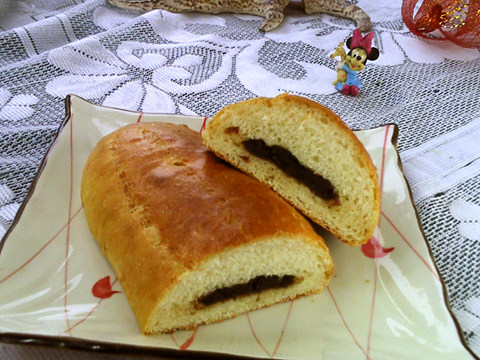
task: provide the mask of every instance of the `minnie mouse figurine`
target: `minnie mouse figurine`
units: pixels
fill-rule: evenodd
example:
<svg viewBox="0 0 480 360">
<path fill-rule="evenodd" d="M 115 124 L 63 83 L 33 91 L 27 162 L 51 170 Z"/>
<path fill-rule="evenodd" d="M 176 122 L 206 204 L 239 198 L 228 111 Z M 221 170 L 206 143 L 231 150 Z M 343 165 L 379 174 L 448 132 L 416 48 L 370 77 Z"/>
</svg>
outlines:
<svg viewBox="0 0 480 360">
<path fill-rule="evenodd" d="M 379 52 L 377 48 L 371 46 L 372 41 L 374 34 L 372 31 L 363 37 L 358 29 L 354 29 L 353 36 L 347 39 L 346 45 L 350 52 L 346 53 L 343 47 L 344 43 L 341 42 L 333 54 L 329 55 L 331 59 L 340 56 L 340 62 L 336 65 L 337 75 L 337 79 L 333 83 L 336 89 L 347 95 L 357 96 L 361 87 L 361 83 L 357 76 L 357 72 L 363 70 L 368 59 L 369 60 L 376 60 L 379 56 Z"/>
</svg>

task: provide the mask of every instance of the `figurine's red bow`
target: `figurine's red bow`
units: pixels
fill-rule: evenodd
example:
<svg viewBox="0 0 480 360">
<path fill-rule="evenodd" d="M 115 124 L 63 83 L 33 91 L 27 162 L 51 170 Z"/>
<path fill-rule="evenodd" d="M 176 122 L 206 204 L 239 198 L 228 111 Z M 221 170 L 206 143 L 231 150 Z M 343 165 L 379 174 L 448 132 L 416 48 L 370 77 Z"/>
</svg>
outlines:
<svg viewBox="0 0 480 360">
<path fill-rule="evenodd" d="M 359 47 L 361 47 L 365 49 L 368 55 L 369 54 L 370 54 L 372 46 L 372 40 L 374 36 L 373 32 L 368 33 L 365 37 L 362 36 L 360 30 L 356 29 L 353 31 L 353 35 L 350 47 L 352 49 Z"/>
</svg>

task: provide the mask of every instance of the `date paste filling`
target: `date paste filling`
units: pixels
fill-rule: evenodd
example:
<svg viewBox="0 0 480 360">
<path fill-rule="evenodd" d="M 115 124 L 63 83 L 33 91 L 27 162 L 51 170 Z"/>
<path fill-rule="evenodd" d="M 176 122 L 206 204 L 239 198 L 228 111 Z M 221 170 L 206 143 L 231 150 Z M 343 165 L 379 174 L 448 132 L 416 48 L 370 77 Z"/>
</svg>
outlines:
<svg viewBox="0 0 480 360">
<path fill-rule="evenodd" d="M 280 168 L 285 174 L 294 178 L 301 183 L 306 186 L 316 195 L 325 200 L 338 200 L 338 196 L 331 182 L 320 175 L 314 173 L 314 171 L 301 164 L 295 156 L 286 149 L 277 145 L 268 146 L 263 139 L 250 139 L 242 142 L 243 145 L 248 152 L 257 157 L 270 161 Z"/>
<path fill-rule="evenodd" d="M 250 280 L 246 283 L 233 285 L 233 286 L 217 289 L 205 295 L 201 296 L 198 300 L 198 304 L 206 306 L 214 304 L 223 301 L 236 298 L 240 296 L 259 292 L 270 289 L 281 288 L 287 287 L 293 284 L 295 279 L 294 275 L 288 275 L 280 276 L 274 275 L 266 276 L 262 275 Z"/>
</svg>

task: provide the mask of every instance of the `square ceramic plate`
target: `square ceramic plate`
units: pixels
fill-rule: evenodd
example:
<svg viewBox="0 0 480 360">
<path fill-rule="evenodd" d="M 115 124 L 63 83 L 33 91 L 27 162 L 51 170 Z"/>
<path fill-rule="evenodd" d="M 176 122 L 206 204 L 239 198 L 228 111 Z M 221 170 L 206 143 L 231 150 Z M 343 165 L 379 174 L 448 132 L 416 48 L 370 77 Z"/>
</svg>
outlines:
<svg viewBox="0 0 480 360">
<path fill-rule="evenodd" d="M 359 248 L 350 248 L 328 234 L 324 234 L 335 264 L 335 276 L 323 293 L 276 305 L 215 324 L 198 327 L 195 331 L 179 331 L 169 335 L 147 336 L 142 335 L 114 273 L 89 232 L 82 208 L 79 187 L 83 167 L 91 151 L 100 138 L 118 128 L 136 121 L 159 121 L 186 124 L 198 132 L 206 124 L 206 118 L 173 115 L 141 114 L 93 105 L 75 96 L 67 97 L 67 117 L 13 226 L 3 240 L 0 257 L 0 341 L 25 342 L 83 349 L 180 357 L 240 356 L 258 358 L 350 360 L 359 359 L 472 359 L 444 297 L 444 288 L 424 239 L 401 167 L 395 145 L 397 133 L 395 124 L 355 133 L 367 148 L 378 170 L 382 194 L 382 210 L 379 225 L 369 243 Z"/>
</svg>

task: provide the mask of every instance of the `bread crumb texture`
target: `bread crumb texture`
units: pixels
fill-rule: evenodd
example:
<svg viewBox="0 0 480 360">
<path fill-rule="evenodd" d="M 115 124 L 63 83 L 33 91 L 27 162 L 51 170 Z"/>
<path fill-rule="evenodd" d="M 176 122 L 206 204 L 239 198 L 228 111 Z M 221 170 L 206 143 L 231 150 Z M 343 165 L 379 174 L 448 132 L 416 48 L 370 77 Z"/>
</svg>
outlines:
<svg viewBox="0 0 480 360">
<path fill-rule="evenodd" d="M 205 145 L 219 156 L 250 175 L 267 184 L 280 195 L 311 219 L 333 233 L 338 238 L 353 247 L 367 242 L 377 225 L 380 212 L 380 195 L 376 170 L 367 151 L 355 135 L 338 116 L 329 109 L 306 98 L 287 94 L 283 94 L 273 98 L 256 98 L 226 106 L 210 122 L 202 134 Z M 337 201 L 325 200 L 316 195 L 307 187 L 294 178 L 285 174 L 274 162 L 254 156 L 243 146 L 243 142 L 251 139 L 262 139 L 269 146 L 279 146 L 288 150 L 304 166 L 331 182 L 338 197 Z"/>
</svg>

